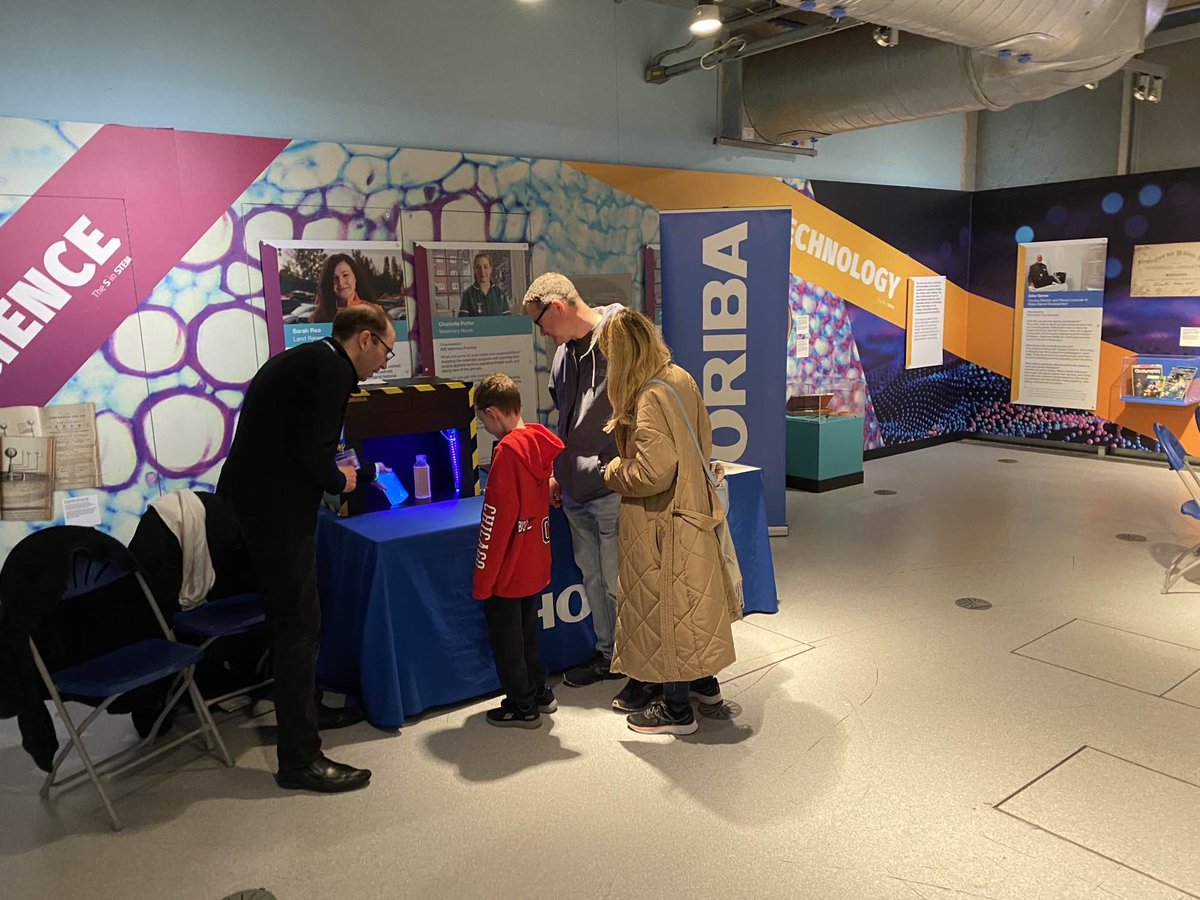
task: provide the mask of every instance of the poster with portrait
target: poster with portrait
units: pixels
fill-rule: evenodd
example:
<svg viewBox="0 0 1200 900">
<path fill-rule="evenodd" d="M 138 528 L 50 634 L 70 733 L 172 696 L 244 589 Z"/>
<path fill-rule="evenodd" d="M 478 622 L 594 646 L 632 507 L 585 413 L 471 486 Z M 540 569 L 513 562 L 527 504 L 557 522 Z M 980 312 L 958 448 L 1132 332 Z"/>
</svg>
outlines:
<svg viewBox="0 0 1200 900">
<path fill-rule="evenodd" d="M 1086 239 L 1019 244 L 1016 280 L 1011 403 L 1088 410 L 1096 409 L 1101 343 L 1107 238 Z"/>
<path fill-rule="evenodd" d="M 412 352 L 409 337 L 409 301 L 406 296 L 404 257 L 400 242 L 364 241 L 264 241 L 262 248 L 264 295 L 269 310 L 277 310 L 282 324 L 282 350 L 327 337 L 332 334 L 332 321 L 337 312 L 349 306 L 370 303 L 383 309 L 395 329 L 395 343 L 389 365 L 370 381 L 379 382 L 412 377 Z M 276 335 L 272 335 L 272 350 L 276 345 Z"/>
<path fill-rule="evenodd" d="M 431 328 L 425 329 L 422 321 L 421 357 L 423 370 L 438 377 L 476 382 L 486 375 L 502 371 L 514 379 L 521 392 L 523 410 L 533 419 L 537 408 L 537 388 L 534 335 L 531 320 L 522 313 L 521 302 L 528 285 L 528 245 L 523 243 L 475 243 L 421 242 L 415 243 L 419 316 L 430 318 Z M 478 436 L 480 464 L 490 463 L 493 439 L 480 429 Z"/>
</svg>

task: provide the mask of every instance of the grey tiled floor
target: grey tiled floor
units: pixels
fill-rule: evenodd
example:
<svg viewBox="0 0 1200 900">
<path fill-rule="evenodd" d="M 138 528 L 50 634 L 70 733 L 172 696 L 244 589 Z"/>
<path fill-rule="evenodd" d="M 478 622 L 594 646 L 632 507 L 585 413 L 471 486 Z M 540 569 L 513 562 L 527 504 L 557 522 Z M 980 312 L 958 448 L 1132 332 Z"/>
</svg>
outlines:
<svg viewBox="0 0 1200 900">
<path fill-rule="evenodd" d="M 364 725 L 329 735 L 329 755 L 375 769 L 368 791 L 332 798 L 282 794 L 271 782 L 270 719 L 233 719 L 222 728 L 238 766 L 228 771 L 190 749 L 118 783 L 117 802 L 128 828 L 112 835 L 95 794 L 86 785 L 41 804 L 35 770 L 19 747 L 14 722 L 0 722 L 0 895 L 6 897 L 166 898 L 216 900 L 237 889 L 264 886 L 284 898 L 511 897 L 761 897 L 925 900 L 1175 898 L 1193 882 L 1195 837 L 1182 827 L 1197 819 L 1187 791 L 1154 808 L 1178 811 L 1178 831 L 1137 815 L 1137 791 L 1116 804 L 1092 804 L 1100 775 L 1040 781 L 1060 794 L 1020 795 L 1047 822 L 1067 817 L 1073 832 L 1065 838 L 995 806 L 1085 746 L 1180 783 L 1200 784 L 1200 714 L 1195 683 L 1178 686 L 1178 701 L 1106 681 L 1102 641 L 1089 675 L 1086 628 L 1071 634 L 1069 668 L 1012 652 L 1077 619 L 1151 640 L 1124 649 L 1118 674 L 1138 673 L 1137 648 L 1168 642 L 1171 675 L 1200 645 L 1200 585 L 1183 582 L 1172 596 L 1158 594 L 1165 564 L 1200 535 L 1178 512 L 1183 488 L 1166 468 L 961 443 L 868 463 L 866 485 L 820 495 L 789 493 L 791 536 L 773 541 L 783 608 L 776 617 L 754 616 L 736 630 L 740 661 L 723 687 L 739 714 L 726 722 L 704 718 L 693 739 L 635 736 L 606 705 L 618 683 L 558 692 L 562 708 L 549 728 L 518 733 L 486 727 L 483 702 L 429 717 L 388 736 Z M 963 595 L 986 598 L 993 609 L 967 612 L 953 603 Z M 109 741 L 127 739 L 126 719 L 104 723 Z M 1117 532 L 1144 533 L 1144 544 L 1116 541 Z"/>
</svg>

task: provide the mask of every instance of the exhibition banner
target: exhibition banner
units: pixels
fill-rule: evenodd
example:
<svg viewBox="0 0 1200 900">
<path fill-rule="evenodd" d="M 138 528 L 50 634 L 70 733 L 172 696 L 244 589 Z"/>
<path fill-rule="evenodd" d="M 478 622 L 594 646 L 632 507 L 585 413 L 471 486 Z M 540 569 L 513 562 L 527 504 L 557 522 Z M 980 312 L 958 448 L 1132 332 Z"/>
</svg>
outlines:
<svg viewBox="0 0 1200 900">
<path fill-rule="evenodd" d="M 1100 362 L 1107 238 L 1021 244 L 1018 248 L 1015 325 L 1011 403 L 1017 404 L 1095 410 Z"/>
<path fill-rule="evenodd" d="M 763 469 L 768 525 L 772 530 L 786 529 L 785 476 L 785 416 L 791 234 L 791 209 L 782 208 L 664 211 L 660 218 L 663 334 L 678 364 L 695 376 L 713 422 L 713 457 Z"/>
</svg>

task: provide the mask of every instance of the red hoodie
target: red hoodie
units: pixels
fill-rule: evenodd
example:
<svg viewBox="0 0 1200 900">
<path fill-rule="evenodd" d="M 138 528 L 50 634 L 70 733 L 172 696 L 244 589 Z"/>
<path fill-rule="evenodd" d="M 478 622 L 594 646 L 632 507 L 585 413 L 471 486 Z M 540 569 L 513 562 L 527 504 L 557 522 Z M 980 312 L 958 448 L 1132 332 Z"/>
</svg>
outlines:
<svg viewBox="0 0 1200 900">
<path fill-rule="evenodd" d="M 495 445 L 484 497 L 473 585 L 473 596 L 481 601 L 492 597 L 521 598 L 539 593 L 550 583 L 551 561 L 549 526 L 549 483 L 554 461 L 563 448 L 563 443 L 553 432 L 536 423 L 512 431 Z"/>
</svg>

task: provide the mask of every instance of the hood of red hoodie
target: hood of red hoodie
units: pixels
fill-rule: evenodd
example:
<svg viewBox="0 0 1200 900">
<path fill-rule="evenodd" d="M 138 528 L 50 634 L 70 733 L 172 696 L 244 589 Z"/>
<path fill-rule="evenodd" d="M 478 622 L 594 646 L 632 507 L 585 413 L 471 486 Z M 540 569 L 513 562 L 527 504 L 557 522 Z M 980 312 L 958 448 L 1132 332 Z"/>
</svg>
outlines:
<svg viewBox="0 0 1200 900">
<path fill-rule="evenodd" d="M 565 446 L 558 436 L 540 424 L 532 423 L 512 431 L 502 439 L 501 444 L 506 452 L 510 452 L 533 475 L 540 480 L 547 480 L 552 473 L 554 460 Z"/>
</svg>

